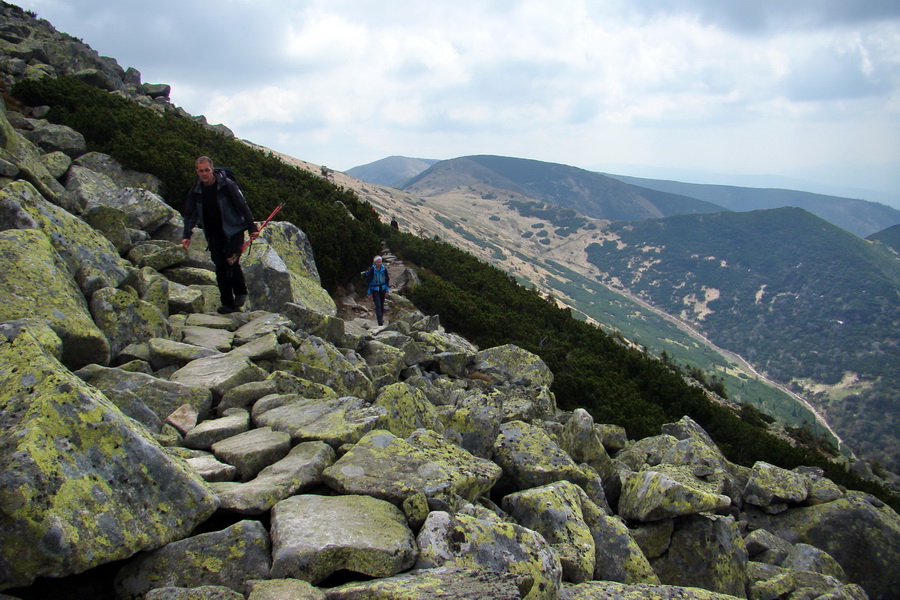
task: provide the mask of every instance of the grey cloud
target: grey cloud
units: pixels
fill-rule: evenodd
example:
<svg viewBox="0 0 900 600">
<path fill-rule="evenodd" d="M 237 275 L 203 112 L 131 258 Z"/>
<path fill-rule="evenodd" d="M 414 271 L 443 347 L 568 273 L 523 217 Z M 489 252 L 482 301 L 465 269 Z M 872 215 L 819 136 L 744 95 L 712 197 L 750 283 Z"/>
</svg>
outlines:
<svg viewBox="0 0 900 600">
<path fill-rule="evenodd" d="M 648 18 L 664 15 L 686 15 L 696 17 L 703 23 L 744 35 L 760 35 L 782 30 L 808 30 L 848 26 L 880 20 L 900 21 L 900 2 L 893 0 L 753 0 L 742 1 L 704 0 L 665 0 L 653 3 L 627 2 L 624 11 L 644 14 Z"/>
</svg>

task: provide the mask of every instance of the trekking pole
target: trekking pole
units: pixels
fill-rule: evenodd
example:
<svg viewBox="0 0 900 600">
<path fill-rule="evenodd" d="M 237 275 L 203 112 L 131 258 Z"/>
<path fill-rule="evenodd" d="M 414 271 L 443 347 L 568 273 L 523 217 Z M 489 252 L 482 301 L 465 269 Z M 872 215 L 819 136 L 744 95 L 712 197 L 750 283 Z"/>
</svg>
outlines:
<svg viewBox="0 0 900 600">
<path fill-rule="evenodd" d="M 240 254 L 252 244 L 253 239 L 252 237 L 244 242 L 239 252 L 230 257 L 226 258 L 228 265 L 232 265 L 237 262 L 238 262 Z M 283 203 L 277 206 L 270 214 L 266 220 L 261 224 L 257 231 L 257 236 L 262 230 L 274 217 L 279 212 L 284 205 Z"/>
<path fill-rule="evenodd" d="M 282 208 L 283 208 L 284 204 L 283 203 L 276 206 L 275 208 L 264 222 L 260 226 L 258 229 L 258 233 L 262 231 Z M 252 243 L 253 239 L 249 239 L 241 246 L 241 253 Z"/>
</svg>

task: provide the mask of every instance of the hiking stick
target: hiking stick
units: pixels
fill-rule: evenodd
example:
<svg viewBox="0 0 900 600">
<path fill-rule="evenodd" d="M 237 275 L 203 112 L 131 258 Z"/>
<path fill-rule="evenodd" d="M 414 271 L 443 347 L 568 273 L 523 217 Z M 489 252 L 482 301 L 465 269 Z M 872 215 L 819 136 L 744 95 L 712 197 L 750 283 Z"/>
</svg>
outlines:
<svg viewBox="0 0 900 600">
<path fill-rule="evenodd" d="M 264 227 L 266 227 L 279 211 L 283 208 L 284 204 L 283 203 L 276 206 L 275 208 L 257 230 L 257 237 Z M 246 248 L 252 244 L 254 238 L 250 237 L 241 247 L 240 252 L 242 253 Z M 237 262 L 239 254 L 236 254 L 226 259 L 229 265 L 231 265 Z"/>
</svg>

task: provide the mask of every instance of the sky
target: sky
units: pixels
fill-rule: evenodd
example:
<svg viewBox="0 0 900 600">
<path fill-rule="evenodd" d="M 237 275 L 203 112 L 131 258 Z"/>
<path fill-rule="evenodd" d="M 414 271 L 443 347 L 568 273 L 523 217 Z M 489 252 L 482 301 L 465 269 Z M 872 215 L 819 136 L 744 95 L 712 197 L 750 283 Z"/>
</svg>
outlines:
<svg viewBox="0 0 900 600">
<path fill-rule="evenodd" d="M 142 82 L 171 84 L 171 101 L 191 113 L 228 126 L 239 137 L 301 159 L 342 171 L 394 155 L 430 159 L 489 154 L 541 160 L 611 173 L 705 183 L 790 187 L 879 201 L 900 208 L 900 0 L 378 0 L 19 0 L 16 4 L 142 75 Z"/>
</svg>

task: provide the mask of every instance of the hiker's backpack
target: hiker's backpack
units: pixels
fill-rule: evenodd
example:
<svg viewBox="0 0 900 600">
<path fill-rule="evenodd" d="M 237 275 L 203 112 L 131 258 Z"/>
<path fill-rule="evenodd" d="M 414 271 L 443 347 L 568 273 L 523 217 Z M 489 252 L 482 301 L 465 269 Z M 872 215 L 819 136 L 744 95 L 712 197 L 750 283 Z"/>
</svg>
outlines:
<svg viewBox="0 0 900 600">
<path fill-rule="evenodd" d="M 236 183 L 237 183 L 236 177 L 233 170 L 228 167 L 216 167 L 215 170 L 220 172 L 227 178 Z"/>
</svg>

